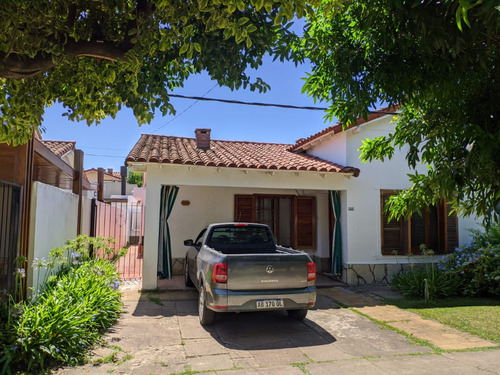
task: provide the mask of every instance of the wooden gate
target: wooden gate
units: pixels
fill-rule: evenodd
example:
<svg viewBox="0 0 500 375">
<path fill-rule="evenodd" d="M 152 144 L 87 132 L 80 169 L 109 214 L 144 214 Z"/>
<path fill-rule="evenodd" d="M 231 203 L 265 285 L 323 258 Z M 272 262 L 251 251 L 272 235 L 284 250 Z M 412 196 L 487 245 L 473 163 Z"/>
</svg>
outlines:
<svg viewBox="0 0 500 375">
<path fill-rule="evenodd" d="M 121 248 L 128 247 L 127 255 L 118 260 L 117 265 L 120 275 L 122 279 L 137 279 L 142 278 L 143 252 L 144 216 L 144 205 L 140 203 L 123 200 L 111 200 L 103 202 L 93 198 L 92 205 L 92 209 L 91 236 L 112 237 L 115 239 L 114 249 L 116 254 Z M 100 257 L 104 254 L 96 254 Z"/>
</svg>

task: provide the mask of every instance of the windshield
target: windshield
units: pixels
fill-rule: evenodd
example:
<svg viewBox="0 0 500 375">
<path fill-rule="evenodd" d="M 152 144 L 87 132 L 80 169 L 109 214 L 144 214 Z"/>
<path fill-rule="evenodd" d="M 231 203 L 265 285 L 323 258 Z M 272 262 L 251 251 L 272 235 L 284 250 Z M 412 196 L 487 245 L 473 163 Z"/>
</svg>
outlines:
<svg viewBox="0 0 500 375">
<path fill-rule="evenodd" d="M 235 226 L 233 227 L 215 227 L 212 231 L 210 241 L 213 244 L 238 244 L 249 245 L 260 244 L 273 245 L 273 239 L 266 227 Z"/>
</svg>

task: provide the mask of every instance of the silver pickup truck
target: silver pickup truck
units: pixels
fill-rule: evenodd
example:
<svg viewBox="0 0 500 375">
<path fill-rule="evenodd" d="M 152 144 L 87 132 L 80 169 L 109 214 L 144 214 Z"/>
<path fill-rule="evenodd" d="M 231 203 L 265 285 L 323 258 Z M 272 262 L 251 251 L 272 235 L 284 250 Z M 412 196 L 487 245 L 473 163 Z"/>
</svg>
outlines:
<svg viewBox="0 0 500 375">
<path fill-rule="evenodd" d="M 190 247 L 186 255 L 185 268 L 185 282 L 187 286 L 195 286 L 199 292 L 199 302 L 198 306 L 200 323 L 204 325 L 213 323 L 216 312 L 235 312 L 273 310 L 278 309 L 286 310 L 289 316 L 298 319 L 304 319 L 309 308 L 314 307 L 316 299 L 316 268 L 309 255 L 304 252 L 282 247 L 276 245 L 271 230 L 267 225 L 250 223 L 217 223 L 204 228 L 195 240 L 185 240 L 184 244 Z"/>
</svg>

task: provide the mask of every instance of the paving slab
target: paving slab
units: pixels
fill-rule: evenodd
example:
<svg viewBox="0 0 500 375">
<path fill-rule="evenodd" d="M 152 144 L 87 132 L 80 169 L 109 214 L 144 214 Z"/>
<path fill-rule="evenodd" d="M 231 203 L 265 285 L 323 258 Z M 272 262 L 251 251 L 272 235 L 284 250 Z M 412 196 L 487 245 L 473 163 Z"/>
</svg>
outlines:
<svg viewBox="0 0 500 375">
<path fill-rule="evenodd" d="M 404 356 L 377 358 L 371 358 L 369 361 L 387 374 L 402 375 L 425 374 L 434 374 L 439 373 L 439 375 L 474 374 L 482 375 L 491 374 L 488 370 L 484 370 L 465 362 L 457 361 L 438 354 L 429 354 L 431 355 L 413 356 Z"/>
<path fill-rule="evenodd" d="M 202 355 L 188 358 L 187 363 L 192 371 L 197 371 L 201 372 L 208 371 L 215 371 L 228 370 L 236 368 L 234 363 L 230 355 L 226 353 L 227 354 L 209 355 Z"/>
<path fill-rule="evenodd" d="M 373 363 L 365 359 L 352 359 L 350 360 L 345 360 L 332 362 L 308 364 L 305 368 L 308 374 L 315 375 L 347 375 L 360 374 L 373 375 L 388 375 L 385 371 L 376 367 Z"/>
<path fill-rule="evenodd" d="M 464 363 L 482 370 L 490 371 L 492 373 L 496 374 L 500 374 L 500 350 L 489 350 L 491 351 L 467 352 L 460 352 L 444 353 L 442 354 L 444 357 L 449 358 L 459 363 Z"/>
<path fill-rule="evenodd" d="M 406 321 L 390 322 L 389 325 L 399 329 L 417 338 L 425 340 L 439 348 L 445 350 L 459 350 L 477 348 L 497 347 L 498 344 L 482 339 L 478 337 L 452 328 L 441 324 L 435 321 L 423 318 L 419 316 L 415 316 L 410 320 Z"/>
</svg>

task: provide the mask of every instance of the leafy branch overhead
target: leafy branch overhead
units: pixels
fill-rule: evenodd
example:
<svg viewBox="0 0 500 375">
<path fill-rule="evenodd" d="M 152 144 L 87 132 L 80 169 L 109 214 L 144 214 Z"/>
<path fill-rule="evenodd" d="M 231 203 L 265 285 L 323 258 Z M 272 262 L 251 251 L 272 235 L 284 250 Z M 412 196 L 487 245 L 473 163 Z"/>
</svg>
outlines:
<svg viewBox="0 0 500 375">
<path fill-rule="evenodd" d="M 393 134 L 366 141 L 361 148 L 363 161 L 382 160 L 393 157 L 395 150 L 402 149 L 411 168 L 420 163 L 430 166 L 427 173 L 414 173 L 410 178 L 414 186 L 390 201 L 389 208 L 393 216 L 407 216 L 411 213 L 442 198 L 448 198 L 456 210 L 464 214 L 484 215 L 485 220 L 498 219 L 500 208 L 500 3 L 496 1 L 447 0 L 443 1 L 416 1 L 369 0 L 349 2 L 342 11 L 331 17 L 320 12 L 308 19 L 307 33 L 297 53 L 312 62 L 312 70 L 303 89 L 317 100 L 323 100 L 331 104 L 327 116 L 335 116 L 347 125 L 358 116 L 367 117 L 367 109 L 381 101 L 401 108 L 401 115 L 395 118 L 397 125 Z"/>
<path fill-rule="evenodd" d="M 168 92 L 181 85 L 189 75 L 206 70 L 219 84 L 235 89 L 242 87 L 264 92 L 270 87 L 259 78 L 252 80 L 244 70 L 249 67 L 256 68 L 262 64 L 262 57 L 268 53 L 280 59 L 288 58 L 289 46 L 297 37 L 287 28 L 294 17 L 312 13 L 319 0 L 304 1 L 278 0 L 206 0 L 194 1 L 110 0 L 72 0 L 68 1 L 4 1 L 0 3 L 0 109 L 3 122 L 0 126 L 0 142 L 24 143 L 31 136 L 33 129 L 40 127 L 45 107 L 55 102 L 63 102 L 70 120 L 86 121 L 88 125 L 99 122 L 107 116 L 114 116 L 123 106 L 132 108 L 139 124 L 149 123 L 157 111 L 164 115 L 175 111 L 169 101 Z"/>
<path fill-rule="evenodd" d="M 487 220 L 498 219 L 500 212 L 500 10 L 499 1 L 471 0 L 364 0 L 87 0 L 47 1 L 0 1 L 0 142 L 19 144 L 27 141 L 41 125 L 45 108 L 56 102 L 62 102 L 69 119 L 94 124 L 109 116 L 114 117 L 122 107 L 131 108 L 139 124 L 149 123 L 156 114 L 166 115 L 175 111 L 169 100 L 169 92 L 182 85 L 190 75 L 205 71 L 220 84 L 232 89 L 245 88 L 265 93 L 270 87 L 259 78 L 249 77 L 247 68 L 258 69 L 266 53 L 277 59 L 310 60 L 312 68 L 303 88 L 306 93 L 330 105 L 326 118 L 336 117 L 347 125 L 381 102 L 401 108 L 395 131 L 388 136 L 367 140 L 361 149 L 364 161 L 394 157 L 397 149 L 403 149 L 410 168 L 421 163 L 430 167 L 426 173 L 413 173 L 410 177 L 413 187 L 394 198 L 388 206 L 393 216 L 404 216 L 446 197 L 460 213 L 482 215 Z M 307 17 L 305 35 L 299 38 L 290 27 L 294 17 Z"/>
</svg>

